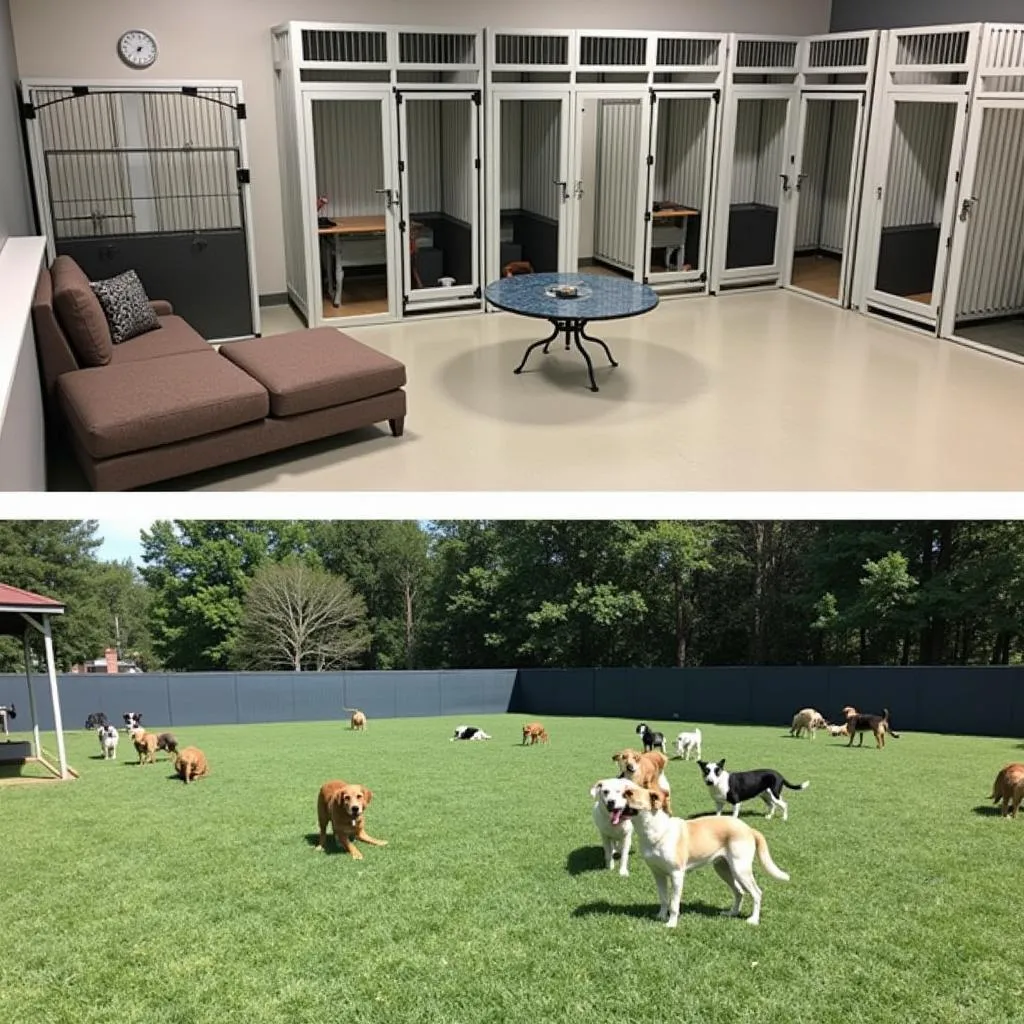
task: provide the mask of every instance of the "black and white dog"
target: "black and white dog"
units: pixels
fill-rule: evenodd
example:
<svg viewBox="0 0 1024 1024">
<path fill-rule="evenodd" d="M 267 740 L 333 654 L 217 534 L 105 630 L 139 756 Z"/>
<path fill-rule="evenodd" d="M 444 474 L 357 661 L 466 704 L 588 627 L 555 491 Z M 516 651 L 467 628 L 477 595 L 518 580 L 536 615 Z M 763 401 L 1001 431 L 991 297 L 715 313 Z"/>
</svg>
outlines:
<svg viewBox="0 0 1024 1024">
<path fill-rule="evenodd" d="M 0 725 L 5 736 L 9 735 L 9 727 L 8 720 L 16 718 L 16 709 L 13 703 L 9 705 L 0 705 Z"/>
<path fill-rule="evenodd" d="M 125 725 L 125 731 L 130 734 L 134 730 L 141 727 L 142 717 L 142 713 L 136 712 L 127 712 L 122 715 Z"/>
<path fill-rule="evenodd" d="M 119 738 L 117 729 L 112 725 L 108 723 L 97 727 L 97 733 L 104 759 L 116 759 L 116 755 Z"/>
<path fill-rule="evenodd" d="M 660 732 L 650 730 L 646 723 L 641 723 L 637 725 L 635 732 L 641 736 L 644 750 L 645 753 L 658 748 L 665 755 L 666 753 L 666 744 L 664 735 Z"/>
<path fill-rule="evenodd" d="M 85 724 L 85 728 L 89 730 L 93 730 L 101 728 L 109 724 L 107 716 L 102 712 L 88 714 Z"/>
<path fill-rule="evenodd" d="M 493 738 L 488 734 L 475 726 L 459 725 L 455 729 L 450 741 L 461 740 L 487 740 Z"/>
<path fill-rule="evenodd" d="M 784 821 L 788 819 L 788 804 L 780 797 L 783 787 L 795 790 L 803 790 L 809 786 L 809 780 L 797 785 L 788 782 L 777 770 L 761 769 L 731 773 L 725 770 L 725 758 L 712 764 L 698 759 L 697 763 L 705 782 L 716 805 L 716 814 L 721 815 L 724 805 L 729 804 L 733 806 L 733 817 L 738 818 L 741 802 L 760 796 L 769 809 L 765 817 L 772 818 L 776 809 L 781 809 Z"/>
</svg>

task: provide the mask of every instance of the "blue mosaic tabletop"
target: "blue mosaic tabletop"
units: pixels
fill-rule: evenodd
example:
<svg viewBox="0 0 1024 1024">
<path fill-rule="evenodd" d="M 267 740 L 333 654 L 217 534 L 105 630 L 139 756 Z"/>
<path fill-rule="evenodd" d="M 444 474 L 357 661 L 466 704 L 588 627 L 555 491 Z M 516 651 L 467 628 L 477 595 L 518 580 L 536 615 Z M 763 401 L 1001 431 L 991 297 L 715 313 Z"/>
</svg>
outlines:
<svg viewBox="0 0 1024 1024">
<path fill-rule="evenodd" d="M 485 298 L 498 308 L 523 315 L 553 320 L 572 319 L 587 321 L 631 317 L 647 312 L 658 304 L 658 295 L 648 286 L 613 276 L 558 273 L 535 273 L 503 278 L 486 285 Z M 580 295 L 573 298 L 557 298 L 548 293 L 552 288 L 567 285 L 578 286 Z"/>
</svg>

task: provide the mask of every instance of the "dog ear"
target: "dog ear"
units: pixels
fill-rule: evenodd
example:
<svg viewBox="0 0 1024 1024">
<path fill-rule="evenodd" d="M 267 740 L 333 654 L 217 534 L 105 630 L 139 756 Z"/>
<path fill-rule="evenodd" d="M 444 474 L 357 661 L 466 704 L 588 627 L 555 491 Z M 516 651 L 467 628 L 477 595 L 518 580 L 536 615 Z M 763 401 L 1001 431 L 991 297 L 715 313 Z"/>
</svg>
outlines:
<svg viewBox="0 0 1024 1024">
<path fill-rule="evenodd" d="M 661 809 L 664 803 L 664 793 L 659 789 L 649 789 L 650 801 L 652 810 L 656 811 Z"/>
<path fill-rule="evenodd" d="M 725 758 L 722 758 L 718 763 L 717 761 L 717 766 L 720 770 L 724 768 L 726 762 Z"/>
<path fill-rule="evenodd" d="M 368 807 L 371 802 L 373 797 L 372 791 L 370 789 L 363 787 L 364 803 L 364 807 Z"/>
<path fill-rule="evenodd" d="M 598 797 L 600 790 L 600 782 L 597 782 L 591 787 L 590 792 L 590 796 L 595 799 Z"/>
</svg>

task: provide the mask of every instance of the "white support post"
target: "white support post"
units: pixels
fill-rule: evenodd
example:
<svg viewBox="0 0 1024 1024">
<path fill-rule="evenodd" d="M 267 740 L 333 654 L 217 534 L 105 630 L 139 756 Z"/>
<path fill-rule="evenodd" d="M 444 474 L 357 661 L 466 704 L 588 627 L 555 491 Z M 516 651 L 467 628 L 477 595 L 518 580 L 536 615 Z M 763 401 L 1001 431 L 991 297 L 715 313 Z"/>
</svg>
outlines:
<svg viewBox="0 0 1024 1024">
<path fill-rule="evenodd" d="M 32 683 L 31 655 L 28 629 L 23 632 L 23 646 L 30 715 L 32 723 L 33 744 L 34 754 L 38 759 L 41 755 L 41 746 L 37 714 Z"/>
<path fill-rule="evenodd" d="M 56 675 L 51 628 L 49 617 L 43 615 L 43 633 L 46 656 L 46 664 L 49 681 L 55 728 L 59 767 L 61 780 L 69 777 L 64 741 L 62 717 L 58 687 Z"/>
</svg>

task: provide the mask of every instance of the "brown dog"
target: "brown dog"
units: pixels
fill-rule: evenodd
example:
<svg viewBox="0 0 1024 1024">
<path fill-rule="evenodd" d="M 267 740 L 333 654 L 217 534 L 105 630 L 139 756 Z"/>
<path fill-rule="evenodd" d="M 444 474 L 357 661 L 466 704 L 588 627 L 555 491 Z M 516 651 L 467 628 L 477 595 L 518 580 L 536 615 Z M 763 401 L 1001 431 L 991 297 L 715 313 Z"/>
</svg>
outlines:
<svg viewBox="0 0 1024 1024">
<path fill-rule="evenodd" d="M 522 729 L 522 742 L 525 746 L 529 740 L 530 745 L 540 742 L 548 742 L 549 737 L 544 727 L 538 722 L 532 722 L 524 725 Z"/>
<path fill-rule="evenodd" d="M 344 709 L 351 711 L 350 726 L 351 730 L 365 731 L 367 719 L 365 713 L 357 709 L 348 709 Z"/>
<path fill-rule="evenodd" d="M 364 823 L 365 811 L 372 799 L 372 791 L 358 784 L 349 784 L 339 779 L 323 784 L 319 791 L 317 805 L 319 836 L 316 850 L 325 850 L 328 821 L 332 824 L 336 842 L 355 859 L 363 859 L 363 855 L 354 844 L 355 839 L 376 846 L 386 846 L 388 841 L 373 838 L 366 833 Z"/>
<path fill-rule="evenodd" d="M 667 812 L 671 815 L 670 785 L 664 773 L 668 757 L 657 751 L 641 752 L 628 748 L 614 754 L 612 758 L 619 768 L 621 777 L 630 779 L 643 788 L 659 790 L 664 794 L 664 805 Z"/>
<path fill-rule="evenodd" d="M 1000 814 L 1004 817 L 1011 816 L 1016 819 L 1018 810 L 1024 796 L 1024 764 L 1018 763 L 1010 763 L 1001 769 L 994 782 L 991 798 L 996 803 L 1001 802 Z"/>
<path fill-rule="evenodd" d="M 901 738 L 893 730 L 889 721 L 889 710 L 885 707 L 883 715 L 856 712 L 852 707 L 847 707 L 842 710 L 846 716 L 846 727 L 849 738 L 848 746 L 853 745 L 854 738 L 860 733 L 859 746 L 863 746 L 864 732 L 872 732 L 876 740 L 876 749 L 884 749 L 886 732 L 894 738 Z"/>
<path fill-rule="evenodd" d="M 209 771 L 207 760 L 202 751 L 194 747 L 186 747 L 178 755 L 175 761 L 175 770 L 186 784 L 193 780 L 207 775 Z"/>
<path fill-rule="evenodd" d="M 172 756 L 176 756 L 178 752 L 178 743 L 175 736 L 169 732 L 164 732 L 157 735 L 156 740 L 156 749 L 165 751 Z"/>
<path fill-rule="evenodd" d="M 156 734 L 147 733 L 141 729 L 134 729 L 131 734 L 133 744 L 139 756 L 139 764 L 148 763 L 155 763 L 155 753 L 158 747 L 158 738 Z"/>
</svg>

